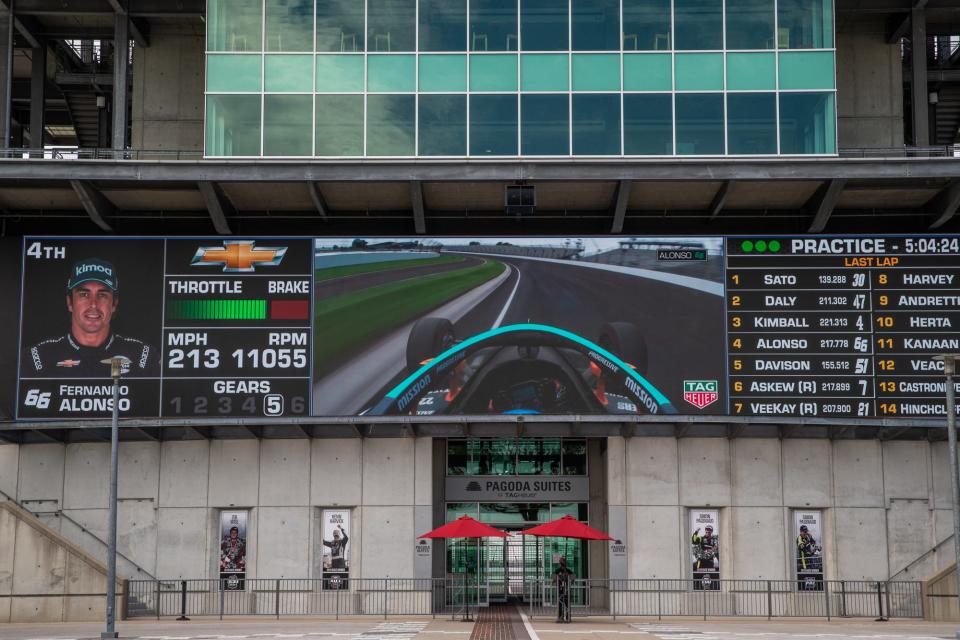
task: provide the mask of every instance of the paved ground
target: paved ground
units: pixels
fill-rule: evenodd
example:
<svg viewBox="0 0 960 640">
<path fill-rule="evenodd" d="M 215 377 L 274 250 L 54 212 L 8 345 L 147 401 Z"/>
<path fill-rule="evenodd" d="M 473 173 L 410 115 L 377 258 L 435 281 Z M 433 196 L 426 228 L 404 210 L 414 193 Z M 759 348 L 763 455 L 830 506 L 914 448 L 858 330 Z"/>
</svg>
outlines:
<svg viewBox="0 0 960 640">
<path fill-rule="evenodd" d="M 561 624 L 539 619 L 523 621 L 523 629 L 531 640 L 956 640 L 960 624 L 898 621 L 883 623 L 861 620 L 822 621 L 818 620 L 757 621 L 737 619 L 703 621 L 699 620 L 611 620 L 607 618 L 576 618 L 572 624 Z M 258 618 L 235 618 L 222 621 L 197 619 L 187 623 L 179 623 L 172 620 L 122 622 L 117 625 L 122 637 L 140 640 L 487 640 L 475 632 L 475 625 L 447 619 L 420 618 L 381 620 L 270 619 Z M 92 623 L 59 624 L 0 624 L 0 640 L 84 640 L 98 637 L 103 625 Z M 524 640 L 523 634 L 514 633 L 515 640 Z M 498 638 L 492 637 L 488 640 L 500 640 L 509 634 L 504 633 Z"/>
</svg>

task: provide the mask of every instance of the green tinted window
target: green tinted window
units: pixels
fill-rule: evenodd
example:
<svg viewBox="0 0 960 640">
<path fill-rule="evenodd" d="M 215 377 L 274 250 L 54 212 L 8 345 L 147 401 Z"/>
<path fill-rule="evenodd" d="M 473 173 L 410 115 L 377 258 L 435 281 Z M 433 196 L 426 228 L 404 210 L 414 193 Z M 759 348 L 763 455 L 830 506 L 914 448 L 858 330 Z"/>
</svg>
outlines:
<svg viewBox="0 0 960 640">
<path fill-rule="evenodd" d="M 779 48 L 788 49 L 833 48 L 833 16 L 834 12 L 832 0 L 778 0 Z"/>
<path fill-rule="evenodd" d="M 573 90 L 578 91 L 618 91 L 620 87 L 620 54 L 573 54 L 572 68 Z"/>
<path fill-rule="evenodd" d="M 466 92 L 466 69 L 467 59 L 465 55 L 420 55 L 419 60 L 419 85 L 420 91 L 429 92 Z"/>
<path fill-rule="evenodd" d="M 673 155 L 673 97 L 669 94 L 627 94 L 623 96 L 624 145 L 624 154 L 629 155 Z"/>
<path fill-rule="evenodd" d="M 776 70 L 775 53 L 728 53 L 726 57 L 727 65 L 727 90 L 772 90 L 776 88 Z"/>
<path fill-rule="evenodd" d="M 835 99 L 833 93 L 782 93 L 780 97 L 780 120 L 781 154 L 836 154 L 836 126 Z"/>
<path fill-rule="evenodd" d="M 316 100 L 316 120 L 315 129 L 316 133 L 315 156 L 363 156 L 363 95 L 317 95 Z"/>
<path fill-rule="evenodd" d="M 569 101 L 567 95 L 534 94 L 521 96 L 521 155 L 569 155 Z"/>
<path fill-rule="evenodd" d="M 585 440 L 563 439 L 563 471 L 562 475 L 587 475 L 587 448 Z"/>
<path fill-rule="evenodd" d="M 773 155 L 777 153 L 776 106 L 776 98 L 774 93 L 748 93 L 744 94 L 727 94 L 728 153 L 732 155 L 759 154 Z"/>
<path fill-rule="evenodd" d="M 416 57 L 412 55 L 369 55 L 367 59 L 368 67 L 368 91 L 375 92 L 415 92 L 416 72 Z"/>
<path fill-rule="evenodd" d="M 470 0 L 470 51 L 516 51 L 518 47 L 517 8 L 517 0 Z"/>
<path fill-rule="evenodd" d="M 569 59 L 567 54 L 524 54 L 520 56 L 521 72 L 521 91 L 568 91 L 569 80 Z"/>
<path fill-rule="evenodd" d="M 261 99 L 260 95 L 207 95 L 206 108 L 206 128 L 205 153 L 209 156 L 260 156 L 260 121 Z"/>
<path fill-rule="evenodd" d="M 262 12 L 263 8 L 261 0 L 208 0 L 207 15 L 207 47 L 209 51 L 262 51 L 261 39 L 263 20 Z"/>
<path fill-rule="evenodd" d="M 723 90 L 723 54 L 705 53 L 689 53 L 683 54 L 679 53 L 675 55 L 676 77 L 676 87 L 678 91 L 689 90 L 705 91 L 710 90 Z"/>
<path fill-rule="evenodd" d="M 368 14 L 367 18 L 368 24 L 367 50 L 372 52 L 415 51 L 416 17 L 416 0 L 367 0 Z"/>
<path fill-rule="evenodd" d="M 518 475 L 559 475 L 561 460 L 561 442 L 559 438 L 538 438 L 536 439 L 522 439 L 518 441 Z"/>
<path fill-rule="evenodd" d="M 509 54 L 493 54 L 491 55 L 470 55 L 470 91 L 517 91 L 517 56 Z"/>
<path fill-rule="evenodd" d="M 567 0 L 520 0 L 521 8 L 521 50 L 526 51 L 555 51 L 568 49 L 568 5 Z"/>
<path fill-rule="evenodd" d="M 312 130 L 313 102 L 312 96 L 290 95 L 266 95 L 264 99 L 263 156 L 308 156 L 312 154 L 312 136 L 303 134 Z"/>
<path fill-rule="evenodd" d="M 676 94 L 676 147 L 678 155 L 722 155 L 724 151 L 724 107 L 722 94 Z"/>
<path fill-rule="evenodd" d="M 726 46 L 727 50 L 748 49 L 774 49 L 774 0 L 726 0 L 726 24 L 727 32 Z"/>
<path fill-rule="evenodd" d="M 265 90 L 269 92 L 313 92 L 313 55 L 266 55 L 265 60 Z"/>
<path fill-rule="evenodd" d="M 571 0 L 572 30 L 573 49 L 577 51 L 614 51 L 620 49 L 620 26 L 619 15 L 620 11 L 619 0 Z"/>
<path fill-rule="evenodd" d="M 447 475 L 465 475 L 466 473 L 469 460 L 469 453 L 467 449 L 467 440 L 448 439 L 446 443 L 447 445 Z"/>
<path fill-rule="evenodd" d="M 466 51 L 466 0 L 419 0 L 419 51 Z"/>
<path fill-rule="evenodd" d="M 324 52 L 360 52 L 364 50 L 364 0 L 316 0 L 316 50 Z"/>
<path fill-rule="evenodd" d="M 620 94 L 576 94 L 572 96 L 573 106 L 573 155 L 620 155 Z"/>
<path fill-rule="evenodd" d="M 313 48 L 313 0 L 265 0 L 265 14 L 266 50 L 277 52 L 311 52 Z"/>
<path fill-rule="evenodd" d="M 677 50 L 722 50 L 723 36 L 723 21 L 722 0 L 674 0 L 674 9 L 676 46 Z"/>
<path fill-rule="evenodd" d="M 670 91 L 673 86 L 672 59 L 671 54 L 623 54 L 623 87 L 625 91 Z"/>
<path fill-rule="evenodd" d="M 825 51 L 812 51 L 808 52 L 798 51 L 796 52 L 781 52 L 779 56 L 780 90 L 834 89 L 835 85 L 834 53 Z"/>
<path fill-rule="evenodd" d="M 367 156 L 413 156 L 415 152 L 415 95 L 369 95 L 367 99 Z"/>
<path fill-rule="evenodd" d="M 466 95 L 425 95 L 419 97 L 419 142 L 418 153 L 422 156 L 466 156 Z"/>
<path fill-rule="evenodd" d="M 206 78 L 208 92 L 257 92 L 261 91 L 262 55 L 214 55 L 207 55 L 207 71 Z"/>
<path fill-rule="evenodd" d="M 470 95 L 470 155 L 486 155 L 504 156 L 517 154 L 517 95 L 498 95 Z M 477 465 L 476 474 L 488 474 L 491 466 L 489 461 L 481 463 L 477 456 L 480 450 L 476 449 L 473 460 Z"/>
<path fill-rule="evenodd" d="M 360 55 L 317 55 L 316 60 L 316 91 L 321 92 L 362 92 L 364 87 L 364 57 Z"/>
<path fill-rule="evenodd" d="M 671 0 L 623 0 L 623 50 L 669 50 L 671 46 Z"/>
</svg>

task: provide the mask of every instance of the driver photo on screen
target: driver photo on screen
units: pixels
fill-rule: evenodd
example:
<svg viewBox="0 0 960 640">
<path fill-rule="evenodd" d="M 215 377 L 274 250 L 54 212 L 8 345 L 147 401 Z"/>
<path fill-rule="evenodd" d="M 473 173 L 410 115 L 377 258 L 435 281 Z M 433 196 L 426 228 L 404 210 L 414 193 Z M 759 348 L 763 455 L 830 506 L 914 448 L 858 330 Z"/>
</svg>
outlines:
<svg viewBox="0 0 960 640">
<path fill-rule="evenodd" d="M 66 308 L 70 315 L 70 327 L 68 333 L 43 340 L 26 350 L 21 356 L 21 376 L 26 378 L 39 377 L 62 378 L 67 377 L 102 378 L 109 377 L 110 369 L 100 360 L 123 355 L 131 361 L 126 376 L 147 377 L 159 375 L 159 356 L 154 347 L 138 339 L 117 334 L 112 331 L 111 323 L 119 308 L 119 292 L 117 272 L 113 264 L 103 259 L 91 257 L 76 262 L 70 271 L 66 287 Z"/>
</svg>

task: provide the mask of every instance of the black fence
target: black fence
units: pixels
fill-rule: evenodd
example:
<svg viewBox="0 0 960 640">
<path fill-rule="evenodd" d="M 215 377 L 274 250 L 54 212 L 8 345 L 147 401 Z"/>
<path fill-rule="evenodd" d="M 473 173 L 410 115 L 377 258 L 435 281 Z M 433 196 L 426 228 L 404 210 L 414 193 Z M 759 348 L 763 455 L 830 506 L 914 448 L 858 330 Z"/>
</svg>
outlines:
<svg viewBox="0 0 960 640">
<path fill-rule="evenodd" d="M 335 581 L 319 579 L 247 579 L 238 583 L 215 579 L 193 580 L 138 580 L 127 583 L 125 611 L 128 618 L 259 615 L 270 616 L 327 616 L 337 618 L 355 616 L 440 616 L 465 617 L 490 603 L 490 585 L 457 579 L 386 579 L 352 578 Z M 572 616 L 637 617 L 721 617 L 790 618 L 794 617 L 835 618 L 923 618 L 924 611 L 921 582 L 734 580 L 637 579 L 633 580 L 575 580 L 571 588 Z M 524 584 L 522 609 L 533 619 L 557 616 L 557 585 L 549 581 L 529 581 Z"/>
<path fill-rule="evenodd" d="M 734 617 L 779 618 L 812 617 L 830 619 L 835 617 L 864 618 L 923 618 L 923 604 L 921 582 L 734 580 L 639 579 L 635 580 L 576 580 L 571 587 L 571 611 L 573 616 L 672 617 Z M 557 616 L 557 586 L 552 583 L 528 583 L 525 608 L 531 618 Z"/>
</svg>

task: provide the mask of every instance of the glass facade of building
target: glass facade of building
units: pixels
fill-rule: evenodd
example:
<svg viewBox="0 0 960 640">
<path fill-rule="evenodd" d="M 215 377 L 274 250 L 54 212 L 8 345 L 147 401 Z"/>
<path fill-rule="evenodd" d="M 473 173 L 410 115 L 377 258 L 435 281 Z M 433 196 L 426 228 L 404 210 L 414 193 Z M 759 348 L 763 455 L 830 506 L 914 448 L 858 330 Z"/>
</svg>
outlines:
<svg viewBox="0 0 960 640">
<path fill-rule="evenodd" d="M 837 153 L 833 0 L 208 0 L 207 25 L 205 147 L 206 156 L 305 157 L 691 156 L 833 154 Z"/>
</svg>

